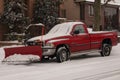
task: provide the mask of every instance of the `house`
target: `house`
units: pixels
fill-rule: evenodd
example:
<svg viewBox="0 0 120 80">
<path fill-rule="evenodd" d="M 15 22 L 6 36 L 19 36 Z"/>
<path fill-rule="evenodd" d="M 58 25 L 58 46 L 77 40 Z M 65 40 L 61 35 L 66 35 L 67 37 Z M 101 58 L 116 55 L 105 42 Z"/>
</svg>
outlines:
<svg viewBox="0 0 120 80">
<path fill-rule="evenodd" d="M 59 12 L 58 13 L 61 18 L 68 18 L 66 19 L 75 21 L 77 20 L 82 21 L 86 23 L 88 27 L 93 27 L 94 25 L 94 15 L 93 2 L 90 0 L 63 0 L 63 1 L 59 8 Z M 104 7 L 103 5 L 101 8 L 101 30 L 104 29 L 115 29 L 120 30 L 120 16 L 119 5 L 115 4 L 110 4 Z M 27 9 L 28 8 L 26 12 L 25 11 L 25 15 L 29 17 L 31 20 L 33 17 L 33 9 L 35 0 L 24 0 L 27 5 Z M 8 29 L 6 27 L 2 27 L 4 26 L 0 24 L 0 40 L 2 40 L 4 34 L 7 33 Z M 4 0 L 0 0 L 0 16 L 3 13 L 4 9 Z"/>
<path fill-rule="evenodd" d="M 61 7 L 60 16 L 63 17 L 67 18 L 69 20 L 78 20 L 82 21 L 86 23 L 88 27 L 93 27 L 94 25 L 94 7 L 93 9 L 94 0 L 64 0 L 64 1 L 60 7 Z M 101 16 L 101 25 L 100 29 L 103 30 L 107 29 L 106 30 L 116 29 L 120 31 L 120 16 L 119 5 L 114 3 L 110 3 L 112 4 L 108 4 L 105 6 L 104 7 L 102 3 L 101 6 L 102 4 L 101 9 L 101 14 L 100 12 Z"/>
<path fill-rule="evenodd" d="M 61 16 L 59 17 L 67 18 L 69 20 L 79 20 L 85 22 L 87 24 L 88 24 L 89 27 L 94 25 L 94 21 L 93 17 L 94 19 L 94 15 L 93 2 L 91 2 L 95 0 L 63 0 L 63 2 L 60 6 L 60 10 L 58 14 Z M 114 3 L 115 4 L 110 4 L 104 7 L 103 5 L 101 8 L 101 26 L 107 26 L 104 28 L 108 28 L 107 27 L 112 25 L 113 26 L 117 25 L 116 26 L 116 27 L 113 28 L 117 29 L 120 24 L 120 22 L 119 18 L 120 20 L 119 16 L 120 18 L 119 13 L 120 15 L 119 10 L 119 5 L 118 5 Z M 32 19 L 33 15 L 33 8 L 35 0 L 25 0 L 25 2 L 27 5 L 28 10 L 27 10 L 25 14 Z M 4 10 L 4 0 L 0 0 L 0 14 L 2 14 Z"/>
</svg>

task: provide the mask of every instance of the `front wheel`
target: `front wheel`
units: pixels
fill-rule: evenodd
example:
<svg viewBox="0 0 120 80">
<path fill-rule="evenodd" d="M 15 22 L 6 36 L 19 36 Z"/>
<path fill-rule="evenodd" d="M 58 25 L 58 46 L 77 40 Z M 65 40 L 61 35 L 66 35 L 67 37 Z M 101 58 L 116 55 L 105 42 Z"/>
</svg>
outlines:
<svg viewBox="0 0 120 80">
<path fill-rule="evenodd" d="M 58 49 L 56 55 L 57 62 L 61 62 L 60 63 L 68 60 L 69 58 L 69 53 L 65 47 L 62 47 Z"/>
<path fill-rule="evenodd" d="M 100 53 L 102 54 L 100 55 L 104 57 L 105 56 L 109 56 L 111 52 L 112 46 L 109 44 L 103 44 L 102 47 L 101 51 L 102 50 Z"/>
</svg>

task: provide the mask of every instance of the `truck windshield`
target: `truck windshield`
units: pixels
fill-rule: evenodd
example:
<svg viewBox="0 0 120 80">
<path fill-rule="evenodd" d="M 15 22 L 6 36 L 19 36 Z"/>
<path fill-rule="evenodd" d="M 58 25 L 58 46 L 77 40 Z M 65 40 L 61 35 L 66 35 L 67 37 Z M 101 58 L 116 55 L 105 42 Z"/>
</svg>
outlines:
<svg viewBox="0 0 120 80">
<path fill-rule="evenodd" d="M 49 34 L 69 34 L 71 30 L 71 26 L 70 25 L 66 25 L 65 23 L 63 24 L 59 24 L 53 27 L 48 33 Z"/>
</svg>

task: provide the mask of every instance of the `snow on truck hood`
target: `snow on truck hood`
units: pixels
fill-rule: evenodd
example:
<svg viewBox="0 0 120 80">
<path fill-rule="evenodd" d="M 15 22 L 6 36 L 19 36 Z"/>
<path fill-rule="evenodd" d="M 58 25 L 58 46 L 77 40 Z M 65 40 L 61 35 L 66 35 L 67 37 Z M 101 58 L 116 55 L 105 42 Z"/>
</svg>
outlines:
<svg viewBox="0 0 120 80">
<path fill-rule="evenodd" d="M 67 36 L 69 35 L 56 34 L 47 34 L 42 36 L 44 37 L 42 39 L 43 41 L 46 40 L 58 37 Z M 41 36 L 37 36 L 39 37 L 35 37 L 28 40 L 29 41 L 41 40 Z"/>
<path fill-rule="evenodd" d="M 77 24 L 84 24 L 81 22 L 68 22 L 60 24 L 59 24 L 53 27 L 48 33 L 49 34 L 43 35 L 43 40 L 46 40 L 58 37 L 67 36 L 69 36 L 71 31 L 72 31 L 73 26 Z M 28 40 L 29 41 L 41 40 L 41 36 L 37 36 L 39 37 L 35 37 Z"/>
</svg>

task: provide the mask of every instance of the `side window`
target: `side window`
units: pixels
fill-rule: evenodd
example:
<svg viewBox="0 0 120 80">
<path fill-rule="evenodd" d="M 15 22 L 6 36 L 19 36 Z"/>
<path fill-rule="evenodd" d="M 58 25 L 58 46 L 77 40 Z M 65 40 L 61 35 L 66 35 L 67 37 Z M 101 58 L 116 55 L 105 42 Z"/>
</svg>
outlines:
<svg viewBox="0 0 120 80">
<path fill-rule="evenodd" d="M 74 29 L 74 31 L 72 32 L 76 33 L 77 31 L 77 34 L 84 33 L 85 33 L 85 30 L 83 25 L 77 25 Z"/>
</svg>

